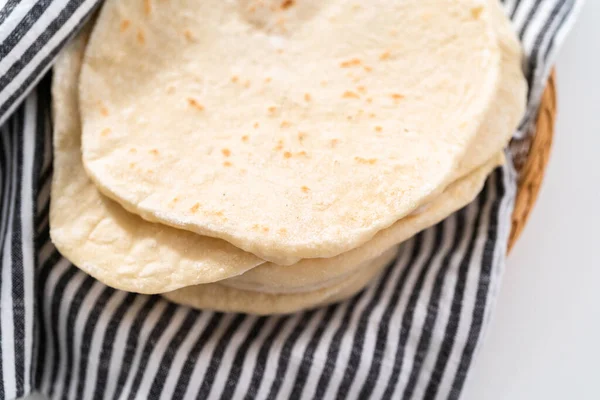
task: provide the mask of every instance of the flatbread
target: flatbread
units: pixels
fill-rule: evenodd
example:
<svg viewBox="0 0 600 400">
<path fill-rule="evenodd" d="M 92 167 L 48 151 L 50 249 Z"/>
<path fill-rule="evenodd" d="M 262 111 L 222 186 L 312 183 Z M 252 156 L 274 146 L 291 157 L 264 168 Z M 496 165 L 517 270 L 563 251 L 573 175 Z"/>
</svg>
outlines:
<svg viewBox="0 0 600 400">
<path fill-rule="evenodd" d="M 291 266 L 282 266 L 271 263 L 265 263 L 238 276 L 221 281 L 220 284 L 239 289 L 272 293 L 284 293 L 314 290 L 343 278 L 361 267 L 362 262 L 372 259 L 392 246 L 407 240 L 419 232 L 438 223 L 452 213 L 471 202 L 480 191 L 491 170 L 504 162 L 503 153 L 498 153 L 489 161 L 472 173 L 454 183 L 440 195 L 421 213 L 406 217 L 385 230 L 378 232 L 374 238 L 360 247 L 328 259 L 305 259 Z"/>
<path fill-rule="evenodd" d="M 481 165 L 500 149 L 504 148 L 508 143 L 516 130 L 525 111 L 527 94 L 527 82 L 523 74 L 521 61 L 522 57 L 522 48 L 510 21 L 506 16 L 498 0 L 489 0 L 490 12 L 501 53 L 500 76 L 500 83 L 491 106 L 475 139 L 469 147 L 465 156 L 460 163 L 454 178 L 460 178 Z"/>
<path fill-rule="evenodd" d="M 143 293 L 156 293 L 173 290 L 188 285 L 217 281 L 237 275 L 264 262 L 250 253 L 245 252 L 224 241 L 148 222 L 124 210 L 121 206 L 100 194 L 86 174 L 81 161 L 81 131 L 79 119 L 77 88 L 80 67 L 86 40 L 85 32 L 67 46 L 59 56 L 55 65 L 52 91 L 54 118 L 54 172 L 52 182 L 50 217 L 50 233 L 53 243 L 62 254 L 81 269 L 109 286 L 127 291 Z"/>
<path fill-rule="evenodd" d="M 395 258 L 398 248 L 397 245 L 375 259 L 370 261 L 368 265 L 356 271 L 344 280 L 331 286 L 310 292 L 289 294 L 271 294 L 240 290 L 224 286 L 218 283 L 186 287 L 172 292 L 162 294 L 162 296 L 173 302 L 199 309 L 206 309 L 224 312 L 236 312 L 262 315 L 291 313 L 306 309 L 337 302 L 352 296 L 360 291 L 376 277 Z"/>
<path fill-rule="evenodd" d="M 506 145 L 517 126 L 525 108 L 526 98 L 526 83 L 520 67 L 521 47 L 515 34 L 497 1 L 490 0 L 491 9 L 495 27 L 502 52 L 502 59 L 500 73 L 500 87 L 488 116 L 474 142 L 469 148 L 457 174 L 458 179 L 430 203 L 415 211 L 421 211 L 404 218 L 385 230 L 381 231 L 371 240 L 358 248 L 329 259 L 305 259 L 291 266 L 282 266 L 271 263 L 266 263 L 243 274 L 220 282 L 224 285 L 241 289 L 277 293 L 313 290 L 344 277 L 352 271 L 352 266 L 358 265 L 361 261 L 372 258 L 393 244 L 403 242 L 417 233 L 439 222 L 450 214 L 471 202 L 480 191 L 489 172 L 503 161 L 503 154 L 493 154 Z"/>
<path fill-rule="evenodd" d="M 477 132 L 496 91 L 500 55 L 486 3 L 481 0 L 379 0 L 366 5 L 347 0 L 260 1 L 129 1 L 108 0 L 102 9 L 86 52 L 80 85 L 84 166 L 98 189 L 144 219 L 223 239 L 266 260 L 288 265 L 304 258 L 331 257 L 357 247 L 442 191 Z"/>
</svg>

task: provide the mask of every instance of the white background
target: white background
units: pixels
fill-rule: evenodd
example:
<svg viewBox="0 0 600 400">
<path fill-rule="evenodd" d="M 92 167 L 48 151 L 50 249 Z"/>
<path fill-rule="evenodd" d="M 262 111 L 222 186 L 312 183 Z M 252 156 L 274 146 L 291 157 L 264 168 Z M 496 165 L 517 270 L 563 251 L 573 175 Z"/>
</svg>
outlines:
<svg viewBox="0 0 600 400">
<path fill-rule="evenodd" d="M 554 144 L 546 176 L 538 201 L 528 224 L 509 258 L 496 310 L 463 396 L 465 400 L 527 400 L 600 399 L 600 65 L 600 0 L 587 0 L 573 29 L 559 55 L 557 67 L 559 111 Z"/>
<path fill-rule="evenodd" d="M 554 145 L 545 180 L 538 201 L 527 226 L 509 258 L 497 306 L 484 343 L 465 389 L 464 400 L 529 400 L 600 399 L 600 250 L 600 0 L 587 0 L 576 24 L 560 53 L 557 67 L 558 79 L 559 113 Z"/>
</svg>

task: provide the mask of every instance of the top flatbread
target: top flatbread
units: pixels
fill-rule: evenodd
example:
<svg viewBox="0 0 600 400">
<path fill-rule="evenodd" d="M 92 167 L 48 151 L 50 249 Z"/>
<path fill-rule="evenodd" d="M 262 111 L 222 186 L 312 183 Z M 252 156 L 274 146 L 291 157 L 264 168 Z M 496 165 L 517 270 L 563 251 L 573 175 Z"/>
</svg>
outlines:
<svg viewBox="0 0 600 400">
<path fill-rule="evenodd" d="M 357 247 L 443 189 L 481 124 L 495 91 L 498 75 L 499 52 L 486 3 L 474 0 L 383 0 L 366 3 L 345 0 L 261 1 L 106 1 L 85 54 L 80 91 L 83 132 L 84 166 L 100 190 L 143 218 L 223 239 L 262 258 L 286 265 L 303 258 L 330 257 Z"/>
<path fill-rule="evenodd" d="M 521 47 L 509 21 L 504 14 L 497 0 L 490 0 L 490 4 L 494 26 L 502 53 L 502 59 L 500 73 L 500 86 L 485 120 L 474 141 L 470 146 L 456 174 L 457 179 L 429 203 L 422 212 L 408 216 L 379 232 L 369 241 L 359 247 L 332 258 L 322 259 L 305 259 L 291 266 L 282 266 L 271 263 L 265 263 L 241 275 L 225 280 L 222 284 L 242 289 L 278 292 L 297 290 L 314 287 L 349 272 L 352 266 L 362 261 L 373 257 L 392 245 L 403 241 L 424 229 L 440 221 L 453 212 L 470 202 L 480 190 L 491 169 L 503 161 L 502 154 L 493 155 L 503 148 L 515 130 L 525 109 L 526 97 L 526 82 L 521 69 Z"/>
</svg>

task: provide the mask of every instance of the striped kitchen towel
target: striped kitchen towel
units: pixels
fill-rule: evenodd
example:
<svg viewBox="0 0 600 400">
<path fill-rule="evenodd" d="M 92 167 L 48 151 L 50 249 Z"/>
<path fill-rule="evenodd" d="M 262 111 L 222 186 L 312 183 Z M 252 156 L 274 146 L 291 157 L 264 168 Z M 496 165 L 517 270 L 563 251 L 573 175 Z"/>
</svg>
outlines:
<svg viewBox="0 0 600 400">
<path fill-rule="evenodd" d="M 0 291 L 0 399 L 13 399 L 38 389 L 47 398 L 73 399 L 290 398 L 458 399 L 490 318 L 503 271 L 517 178 L 510 164 L 494 171 L 478 198 L 470 205 L 403 244 L 397 258 L 377 281 L 347 302 L 290 316 L 262 317 L 199 311 L 172 304 L 157 296 L 138 295 L 114 290 L 94 280 L 62 258 L 49 240 L 48 212 L 52 165 L 49 82 L 48 71 L 55 56 L 96 7 L 99 0 L 0 0 Z M 520 147 L 509 154 L 509 159 L 526 147 L 540 96 L 558 49 L 583 1 L 579 0 L 505 0 L 504 7 L 519 34 L 525 50 L 524 68 L 530 85 L 528 113 L 516 135 Z"/>
</svg>

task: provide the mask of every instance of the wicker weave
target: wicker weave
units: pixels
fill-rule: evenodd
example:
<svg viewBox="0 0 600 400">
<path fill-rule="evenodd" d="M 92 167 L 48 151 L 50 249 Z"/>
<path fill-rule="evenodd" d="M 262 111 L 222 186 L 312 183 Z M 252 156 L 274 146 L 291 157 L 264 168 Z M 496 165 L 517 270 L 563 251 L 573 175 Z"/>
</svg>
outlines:
<svg viewBox="0 0 600 400">
<path fill-rule="evenodd" d="M 549 157 L 553 137 L 556 112 L 556 98 L 555 75 L 553 72 L 542 97 L 536 125 L 536 131 L 533 137 L 530 149 L 525 162 L 518 170 L 519 176 L 518 190 L 514 209 L 512 217 L 512 228 L 509 241 L 509 252 L 520 235 L 526 223 L 537 198 L 542 182 Z"/>
</svg>

